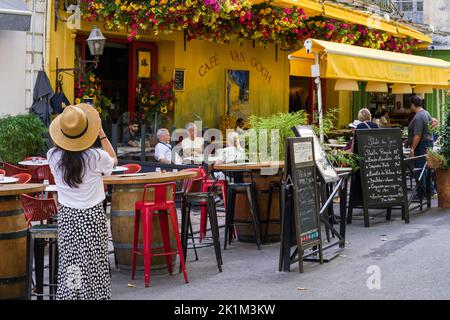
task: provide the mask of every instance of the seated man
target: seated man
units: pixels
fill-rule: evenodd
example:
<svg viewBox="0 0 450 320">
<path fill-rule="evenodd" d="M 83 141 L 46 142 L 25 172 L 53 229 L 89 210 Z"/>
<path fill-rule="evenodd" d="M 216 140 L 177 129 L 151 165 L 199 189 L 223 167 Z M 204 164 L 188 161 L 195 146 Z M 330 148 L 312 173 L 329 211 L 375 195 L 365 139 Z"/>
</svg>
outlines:
<svg viewBox="0 0 450 320">
<path fill-rule="evenodd" d="M 139 121 L 136 119 L 132 121 L 131 120 L 127 128 L 123 133 L 122 141 L 124 146 L 138 147 L 140 146 L 138 142 L 140 138 L 137 133 L 139 129 Z"/>
<path fill-rule="evenodd" d="M 158 142 L 155 147 L 155 159 L 159 162 L 170 164 L 172 163 L 172 147 L 169 142 L 170 142 L 170 134 L 168 130 L 164 128 L 162 128 L 157 131 L 157 136 Z M 181 164 L 182 162 L 179 155 L 175 151 L 174 156 L 174 164 Z"/>
<path fill-rule="evenodd" d="M 189 157 L 196 157 L 201 156 L 203 155 L 203 151 L 204 139 L 196 136 L 197 130 L 196 125 L 193 123 L 188 123 L 186 126 L 187 132 L 188 130 L 189 135 L 188 137 L 183 139 L 182 142 L 183 156 L 184 158 Z"/>
</svg>

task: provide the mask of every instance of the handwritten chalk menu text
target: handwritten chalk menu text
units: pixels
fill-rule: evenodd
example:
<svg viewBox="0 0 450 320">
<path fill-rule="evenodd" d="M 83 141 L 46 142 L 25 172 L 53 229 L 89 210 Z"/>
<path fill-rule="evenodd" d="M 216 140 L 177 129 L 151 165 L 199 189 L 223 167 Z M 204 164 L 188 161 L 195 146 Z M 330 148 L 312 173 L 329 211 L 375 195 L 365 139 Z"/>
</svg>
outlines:
<svg viewBox="0 0 450 320">
<path fill-rule="evenodd" d="M 358 152 L 361 158 L 360 162 L 361 176 L 364 197 L 369 205 L 381 205 L 400 204 L 404 202 L 406 198 L 406 185 L 404 176 L 403 161 L 403 153 L 401 135 L 400 129 L 376 129 L 374 130 L 357 130 L 356 135 L 358 146 Z"/>
<path fill-rule="evenodd" d="M 318 228 L 319 226 L 317 216 L 318 218 L 317 210 L 316 186 L 315 167 L 303 167 L 295 169 L 297 189 L 296 189 L 298 205 L 297 203 L 298 211 L 295 213 L 298 215 L 297 234 L 300 238 L 302 244 L 318 239 L 319 235 Z"/>
</svg>

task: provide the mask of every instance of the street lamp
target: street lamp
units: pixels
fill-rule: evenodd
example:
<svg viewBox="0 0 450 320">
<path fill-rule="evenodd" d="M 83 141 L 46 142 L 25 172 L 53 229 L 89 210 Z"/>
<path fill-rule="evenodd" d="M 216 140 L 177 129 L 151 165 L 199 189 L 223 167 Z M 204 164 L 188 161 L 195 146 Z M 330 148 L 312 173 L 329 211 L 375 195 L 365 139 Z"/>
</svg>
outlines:
<svg viewBox="0 0 450 320">
<path fill-rule="evenodd" d="M 106 39 L 95 24 L 87 40 L 86 40 L 89 48 L 90 54 L 95 58 L 92 60 L 81 60 L 81 66 L 77 66 L 74 68 L 59 68 L 58 61 L 58 57 L 56 60 L 56 74 L 57 84 L 62 82 L 62 73 L 70 71 L 74 71 L 76 73 L 81 72 L 83 64 L 92 63 L 89 67 L 86 67 L 85 72 L 87 72 L 93 68 L 96 69 L 98 66 L 100 56 L 103 55 L 104 47 L 105 47 Z"/>
<path fill-rule="evenodd" d="M 104 49 L 105 45 L 106 39 L 96 25 L 94 25 L 94 26 L 87 40 L 87 41 L 91 55 L 97 57 L 103 54 Z"/>
</svg>

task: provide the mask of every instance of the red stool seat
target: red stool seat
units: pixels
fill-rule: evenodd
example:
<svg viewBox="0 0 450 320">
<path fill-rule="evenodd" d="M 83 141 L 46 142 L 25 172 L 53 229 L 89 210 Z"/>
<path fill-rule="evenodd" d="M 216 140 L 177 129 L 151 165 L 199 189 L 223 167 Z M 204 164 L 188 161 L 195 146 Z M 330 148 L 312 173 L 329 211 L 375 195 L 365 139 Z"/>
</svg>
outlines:
<svg viewBox="0 0 450 320">
<path fill-rule="evenodd" d="M 133 244 L 132 271 L 132 279 L 135 280 L 136 262 L 136 255 L 141 253 L 144 257 L 144 278 L 145 286 L 148 287 L 150 282 L 151 260 L 152 256 L 165 256 L 168 272 L 172 275 L 172 262 L 171 255 L 179 255 L 181 267 L 184 277 L 186 283 L 188 283 L 188 278 L 185 266 L 185 261 L 179 233 L 178 220 L 175 205 L 175 201 L 176 184 L 172 182 L 168 183 L 154 184 L 145 184 L 142 201 L 135 202 L 134 246 Z M 152 248 L 153 219 L 154 215 L 158 217 L 163 241 L 163 247 Z M 177 248 L 171 248 L 170 244 L 169 221 L 170 218 L 174 232 L 177 245 Z M 141 215 L 142 217 L 142 230 L 143 252 L 138 251 L 138 246 Z M 147 190 L 154 190 L 154 200 L 146 200 L 146 194 Z M 158 249 L 164 249 L 164 253 L 153 253 L 152 251 Z M 167 199 L 168 190 L 172 195 L 172 200 Z"/>
</svg>

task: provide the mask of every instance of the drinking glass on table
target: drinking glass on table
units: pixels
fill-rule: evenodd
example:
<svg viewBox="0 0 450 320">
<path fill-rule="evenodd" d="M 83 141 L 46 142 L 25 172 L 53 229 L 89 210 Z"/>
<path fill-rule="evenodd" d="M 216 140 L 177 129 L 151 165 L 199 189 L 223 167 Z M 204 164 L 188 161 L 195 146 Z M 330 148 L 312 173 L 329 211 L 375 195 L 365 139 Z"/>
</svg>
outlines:
<svg viewBox="0 0 450 320">
<path fill-rule="evenodd" d="M 5 176 L 2 172 L 0 175 L 0 181 L 3 181 Z"/>
<path fill-rule="evenodd" d="M 49 180 L 45 179 L 44 181 L 43 179 L 43 184 L 46 186 L 50 185 L 49 184 Z"/>
</svg>

